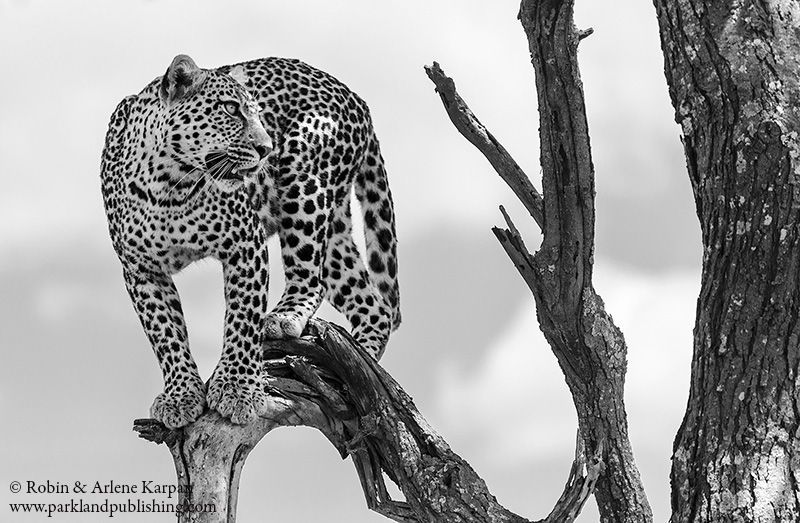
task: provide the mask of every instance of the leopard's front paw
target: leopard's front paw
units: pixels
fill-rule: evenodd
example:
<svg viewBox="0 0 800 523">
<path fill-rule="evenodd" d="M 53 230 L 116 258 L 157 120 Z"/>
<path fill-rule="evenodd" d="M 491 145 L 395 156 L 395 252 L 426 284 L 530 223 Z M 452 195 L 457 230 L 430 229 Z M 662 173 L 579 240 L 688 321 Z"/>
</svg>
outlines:
<svg viewBox="0 0 800 523">
<path fill-rule="evenodd" d="M 223 416 L 228 417 L 234 424 L 246 424 L 252 422 L 260 415 L 265 413 L 269 398 L 265 391 L 264 384 L 259 379 L 241 379 L 234 375 L 222 372 L 216 371 L 209 382 L 208 391 L 206 398 L 209 407 L 217 411 Z"/>
<path fill-rule="evenodd" d="M 307 319 L 296 313 L 286 312 L 271 312 L 266 316 L 264 331 L 267 339 L 290 339 L 300 337 L 305 327 Z"/>
<path fill-rule="evenodd" d="M 185 426 L 197 420 L 204 410 L 205 406 L 205 394 L 201 382 L 200 386 L 167 392 L 163 392 L 157 395 L 150 409 L 150 416 L 160 421 L 167 427 L 173 429 Z"/>
</svg>

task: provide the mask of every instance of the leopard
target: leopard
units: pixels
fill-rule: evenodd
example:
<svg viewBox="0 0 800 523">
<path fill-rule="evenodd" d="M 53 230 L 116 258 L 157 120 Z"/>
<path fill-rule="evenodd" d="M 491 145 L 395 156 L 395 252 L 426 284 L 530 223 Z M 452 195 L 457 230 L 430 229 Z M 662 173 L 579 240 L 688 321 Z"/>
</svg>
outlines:
<svg viewBox="0 0 800 523">
<path fill-rule="evenodd" d="M 294 58 L 262 58 L 211 69 L 200 68 L 189 55 L 176 55 L 165 72 L 136 94 L 122 98 L 110 118 L 101 160 L 101 189 L 111 243 L 121 263 L 124 285 L 160 366 L 164 386 L 151 405 L 150 415 L 172 430 L 194 423 L 206 410 L 214 410 L 235 424 L 247 424 L 267 413 L 270 403 L 262 353 L 265 340 L 297 339 L 325 299 L 348 320 L 354 339 L 376 360 L 382 356 L 391 333 L 400 325 L 395 213 L 384 162 L 367 103 L 333 76 Z M 205 383 L 189 348 L 188 331 L 174 276 L 193 262 L 210 258 L 222 264 L 225 309 L 221 358 Z M 272 309 L 268 308 L 269 270 L 268 239 L 278 236 L 285 285 L 283 292 Z M 351 208 L 359 208 L 363 226 L 355 226 Z"/>
</svg>

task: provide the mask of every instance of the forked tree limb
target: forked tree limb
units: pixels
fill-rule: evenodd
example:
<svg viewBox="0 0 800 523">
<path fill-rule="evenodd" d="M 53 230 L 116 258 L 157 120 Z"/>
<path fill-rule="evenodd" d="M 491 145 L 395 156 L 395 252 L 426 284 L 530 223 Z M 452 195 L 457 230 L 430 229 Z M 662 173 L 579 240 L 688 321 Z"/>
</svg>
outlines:
<svg viewBox="0 0 800 523">
<path fill-rule="evenodd" d="M 240 472 L 248 453 L 268 432 L 280 426 L 303 425 L 314 427 L 323 432 L 344 457 L 350 455 L 358 473 L 369 508 L 393 520 L 403 522 L 490 522 L 526 523 L 530 520 L 510 512 L 500 505 L 471 466 L 451 450 L 447 444 L 427 423 L 403 389 L 339 327 L 319 320 L 311 320 L 307 336 L 298 340 L 267 342 L 265 349 L 265 370 L 270 377 L 270 394 L 273 399 L 269 414 L 250 425 L 234 425 L 214 412 L 206 412 L 199 421 L 185 428 L 171 431 L 152 420 L 137 420 L 134 427 L 145 439 L 169 445 L 178 472 L 179 506 L 198 508 L 213 502 L 216 512 L 185 511 L 180 522 L 227 523 L 234 522 Z M 597 479 L 602 466 L 599 455 L 586 456 L 580 439 L 566 489 L 546 522 L 568 522 L 574 520 Z M 392 500 L 384 481 L 384 475 L 396 483 L 406 500 Z"/>
<path fill-rule="evenodd" d="M 533 293 L 540 327 L 558 360 L 573 397 L 586 448 L 601 449 L 605 472 L 598 480 L 595 493 L 602 521 L 652 522 L 652 514 L 633 456 L 628 434 L 624 398 L 627 348 L 621 332 L 614 324 L 592 284 L 595 216 L 594 197 L 594 177 L 584 99 L 577 61 L 578 42 L 593 32 L 574 28 L 572 0 L 522 0 L 519 17 L 528 38 L 538 97 L 543 197 L 534 191 L 519 189 L 520 170 L 512 160 L 504 158 L 508 154 L 482 125 L 455 91 L 454 82 L 435 64 L 427 69 L 456 128 L 488 157 L 500 154 L 504 161 L 491 161 L 495 168 L 529 210 L 543 208 L 542 217 L 531 212 L 543 232 L 543 244 L 537 253 L 531 254 L 507 213 L 501 207 L 507 228 L 494 228 L 495 235 Z"/>
</svg>

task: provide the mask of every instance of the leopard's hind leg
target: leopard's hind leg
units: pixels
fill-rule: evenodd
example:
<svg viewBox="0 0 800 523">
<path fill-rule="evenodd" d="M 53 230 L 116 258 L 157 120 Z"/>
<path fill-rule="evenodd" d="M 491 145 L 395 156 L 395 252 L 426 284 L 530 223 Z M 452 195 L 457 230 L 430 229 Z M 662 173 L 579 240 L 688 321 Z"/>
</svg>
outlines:
<svg viewBox="0 0 800 523">
<path fill-rule="evenodd" d="M 351 325 L 354 338 L 376 359 L 381 358 L 392 329 L 392 312 L 377 287 L 371 279 L 353 238 L 353 230 L 349 203 L 351 198 L 344 198 L 334 210 L 328 235 L 328 245 L 322 275 L 326 290 L 326 299 L 338 310 L 346 316 Z"/>
</svg>

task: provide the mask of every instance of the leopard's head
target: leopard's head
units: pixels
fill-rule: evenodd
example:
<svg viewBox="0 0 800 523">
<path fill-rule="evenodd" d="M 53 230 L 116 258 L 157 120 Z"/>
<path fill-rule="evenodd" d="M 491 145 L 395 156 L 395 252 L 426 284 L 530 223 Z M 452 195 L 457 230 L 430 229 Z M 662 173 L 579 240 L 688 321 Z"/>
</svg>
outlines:
<svg viewBox="0 0 800 523">
<path fill-rule="evenodd" d="M 162 107 L 165 114 L 164 138 L 166 147 L 164 153 L 180 165 L 180 177 L 189 182 L 205 176 L 225 187 L 236 185 L 247 176 L 263 167 L 266 156 L 273 150 L 273 144 L 260 119 L 258 106 L 250 95 L 234 76 L 217 71 L 200 69 L 188 55 L 177 55 L 160 81 L 159 94 Z"/>
</svg>

